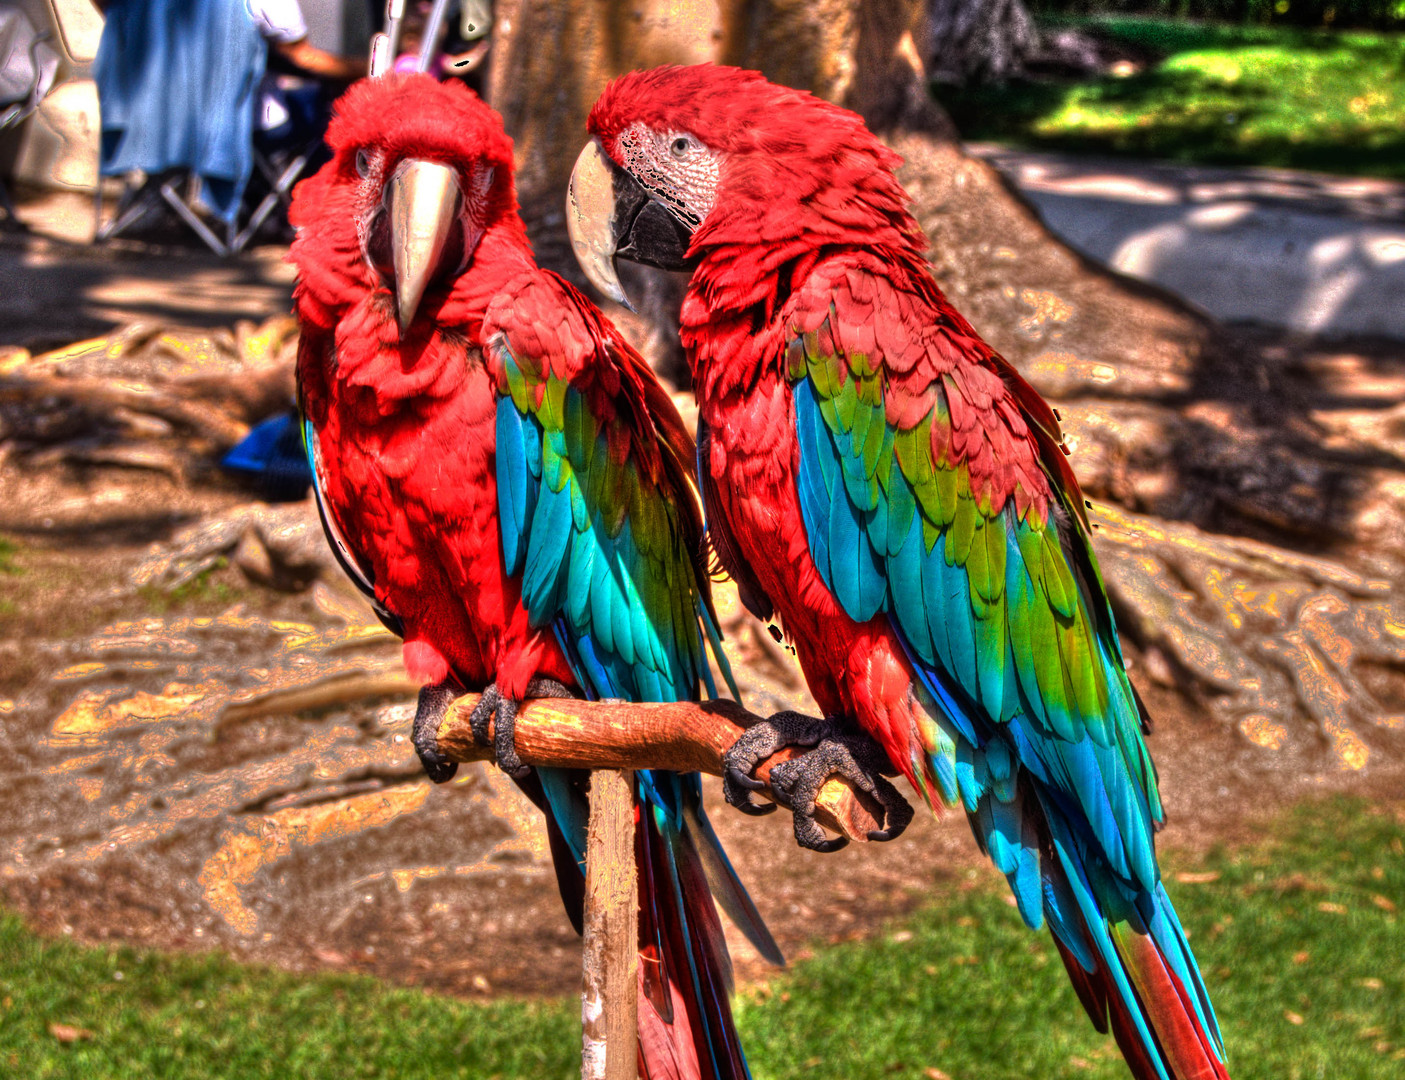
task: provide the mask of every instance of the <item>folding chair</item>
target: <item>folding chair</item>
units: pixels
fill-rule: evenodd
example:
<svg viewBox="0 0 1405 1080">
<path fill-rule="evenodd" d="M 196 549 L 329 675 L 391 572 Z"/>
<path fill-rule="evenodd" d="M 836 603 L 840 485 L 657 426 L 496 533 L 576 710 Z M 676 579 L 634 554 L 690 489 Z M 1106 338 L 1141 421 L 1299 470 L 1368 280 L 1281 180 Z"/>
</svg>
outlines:
<svg viewBox="0 0 1405 1080">
<path fill-rule="evenodd" d="M 138 171 L 121 177 L 122 189 L 111 221 L 103 222 L 103 190 L 100 182 L 95 197 L 95 241 L 102 242 L 127 232 L 144 219 L 161 213 L 164 207 L 169 207 L 212 251 L 221 256 L 229 255 L 236 235 L 236 224 L 232 221 L 225 226 L 226 236 L 222 239 L 199 213 L 201 194 L 201 179 L 189 170 L 173 170 L 154 176 L 148 176 Z"/>
<path fill-rule="evenodd" d="M 38 31 L 21 11 L 8 8 L 0 11 L 0 132 L 18 125 L 30 116 L 53 87 L 60 63 L 60 54 L 46 43 L 51 36 L 48 30 Z M 11 228 L 21 227 L 6 186 L 0 178 L 0 226 Z"/>
<path fill-rule="evenodd" d="M 268 190 L 251 210 L 247 207 L 256 190 L 252 188 L 245 192 L 246 219 L 244 226 L 231 239 L 229 246 L 234 253 L 243 251 L 275 211 L 281 208 L 285 212 L 290 205 L 292 188 L 321 155 L 328 110 L 324 102 L 322 88 L 314 81 L 293 79 L 293 85 L 279 86 L 280 102 L 288 117 L 280 123 L 270 124 L 267 117 L 261 117 L 253 141 L 254 160 L 257 178 Z"/>
</svg>

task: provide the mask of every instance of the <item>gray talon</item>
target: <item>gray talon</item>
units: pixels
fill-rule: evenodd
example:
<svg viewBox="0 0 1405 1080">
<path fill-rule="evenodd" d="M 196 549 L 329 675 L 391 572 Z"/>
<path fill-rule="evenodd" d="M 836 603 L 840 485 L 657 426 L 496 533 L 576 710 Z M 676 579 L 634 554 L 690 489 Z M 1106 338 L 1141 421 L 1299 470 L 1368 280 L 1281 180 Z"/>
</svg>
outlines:
<svg viewBox="0 0 1405 1080">
<path fill-rule="evenodd" d="M 729 804 L 749 815 L 760 816 L 774 811 L 774 805 L 754 800 L 750 793 L 767 790 L 767 785 L 751 776 L 758 765 L 784 747 L 793 745 L 814 746 L 828 729 L 826 722 L 794 712 L 782 712 L 747 728 L 723 756 L 724 774 L 723 778 L 724 796 Z"/>
<path fill-rule="evenodd" d="M 437 742 L 437 734 L 450 705 L 460 693 L 452 686 L 446 682 L 420 688 L 412 732 L 412 741 L 427 776 L 436 784 L 444 783 L 453 778 L 457 770 L 457 763 L 450 760 L 440 753 Z"/>
<path fill-rule="evenodd" d="M 520 780 L 530 772 L 530 768 L 522 762 L 516 751 L 514 742 L 516 717 L 519 706 L 517 702 L 507 698 L 499 697 L 495 718 L 494 733 L 494 754 L 497 765 L 505 774 Z"/>
<path fill-rule="evenodd" d="M 490 684 L 483 692 L 478 703 L 470 714 L 469 723 L 475 742 L 482 746 L 493 745 L 489 735 L 490 723 L 494 717 L 497 706 L 501 698 L 495 685 Z"/>
<path fill-rule="evenodd" d="M 558 681 L 547 677 L 536 677 L 527 685 L 527 699 L 542 698 L 568 699 L 577 697 L 576 693 Z"/>
<path fill-rule="evenodd" d="M 760 792 L 769 790 L 769 786 L 766 782 L 747 775 L 736 768 L 728 768 L 727 773 L 727 779 L 749 791 Z"/>
<path fill-rule="evenodd" d="M 730 804 L 751 814 L 768 812 L 750 798 L 757 782 L 749 776 L 759 763 L 786 746 L 814 747 L 809 751 L 770 769 L 770 787 L 776 802 L 792 811 L 797 842 L 805 848 L 821 852 L 837 851 L 848 844 L 847 837 L 828 838 L 814 818 L 816 796 L 827 779 L 838 774 L 882 806 L 884 827 L 869 832 L 869 840 L 882 841 L 898 837 L 912 820 L 913 808 L 885 777 L 895 772 L 884 750 L 871 738 L 832 719 L 818 720 L 786 711 L 748 729 L 724 757 L 724 793 Z"/>
<path fill-rule="evenodd" d="M 470 715 L 470 726 L 475 739 L 482 746 L 492 745 L 496 765 L 511 777 L 521 779 L 530 771 L 530 767 L 523 763 L 515 749 L 515 733 L 516 717 L 521 703 L 502 696 L 494 683 L 485 689 L 478 704 Z M 570 698 L 575 696 L 571 690 L 554 679 L 540 677 L 532 679 L 527 688 L 527 699 L 540 698 Z M 488 738 L 491 721 L 492 739 Z"/>
</svg>

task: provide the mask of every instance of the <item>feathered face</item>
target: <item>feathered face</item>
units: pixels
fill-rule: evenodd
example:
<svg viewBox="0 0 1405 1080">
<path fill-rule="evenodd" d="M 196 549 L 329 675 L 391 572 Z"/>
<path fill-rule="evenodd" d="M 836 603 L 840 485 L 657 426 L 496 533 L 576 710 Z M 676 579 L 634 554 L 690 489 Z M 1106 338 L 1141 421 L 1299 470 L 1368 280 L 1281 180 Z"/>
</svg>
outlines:
<svg viewBox="0 0 1405 1080">
<path fill-rule="evenodd" d="M 357 82 L 338 103 L 326 138 L 333 158 L 295 191 L 289 218 L 299 231 L 290 255 L 299 268 L 300 290 L 330 312 L 342 310 L 369 291 L 385 294 L 387 317 L 396 317 L 403 335 L 413 321 L 425 294 L 447 285 L 468 267 L 487 229 L 504 224 L 521 234 L 512 179 L 512 146 L 496 113 L 460 84 L 440 84 L 427 75 L 390 76 Z"/>
<path fill-rule="evenodd" d="M 892 172 L 899 159 L 874 138 L 857 115 L 801 92 L 771 83 L 758 73 L 707 64 L 663 67 L 627 74 L 609 85 L 592 110 L 587 124 L 594 140 L 583 150 L 573 173 L 566 212 L 574 249 L 584 271 L 602 292 L 624 302 L 613 264 L 617 257 L 673 270 L 690 269 L 707 246 L 769 244 L 782 259 L 791 250 L 837 240 L 845 229 L 860 231 L 905 215 L 905 197 Z"/>
</svg>

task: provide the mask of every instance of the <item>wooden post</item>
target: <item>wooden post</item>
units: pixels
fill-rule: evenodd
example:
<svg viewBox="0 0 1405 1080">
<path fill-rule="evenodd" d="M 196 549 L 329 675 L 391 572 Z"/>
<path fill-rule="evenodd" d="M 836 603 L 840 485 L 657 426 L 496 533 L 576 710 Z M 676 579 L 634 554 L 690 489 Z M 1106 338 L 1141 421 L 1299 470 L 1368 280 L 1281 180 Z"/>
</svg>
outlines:
<svg viewBox="0 0 1405 1080">
<path fill-rule="evenodd" d="M 585 887 L 582 1010 L 583 1029 L 582 1080 L 637 1080 L 638 888 L 634 841 L 633 770 L 601 769 L 591 772 Z"/>
</svg>

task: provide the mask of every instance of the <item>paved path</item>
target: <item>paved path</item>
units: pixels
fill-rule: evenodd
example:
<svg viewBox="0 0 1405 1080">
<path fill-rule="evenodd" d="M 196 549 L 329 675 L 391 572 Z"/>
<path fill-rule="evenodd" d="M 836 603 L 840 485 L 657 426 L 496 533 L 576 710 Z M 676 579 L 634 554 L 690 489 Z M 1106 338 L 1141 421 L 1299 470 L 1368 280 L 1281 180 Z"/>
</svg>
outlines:
<svg viewBox="0 0 1405 1080">
<path fill-rule="evenodd" d="M 1377 335 L 1405 339 L 1405 183 L 1271 169 L 1202 167 L 1018 151 L 987 144 L 971 144 L 968 149 L 998 167 L 1038 209 L 1049 226 L 1078 250 L 1123 272 L 1170 289 L 1222 320 L 1251 322 L 1327 335 Z"/>
</svg>

